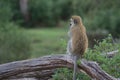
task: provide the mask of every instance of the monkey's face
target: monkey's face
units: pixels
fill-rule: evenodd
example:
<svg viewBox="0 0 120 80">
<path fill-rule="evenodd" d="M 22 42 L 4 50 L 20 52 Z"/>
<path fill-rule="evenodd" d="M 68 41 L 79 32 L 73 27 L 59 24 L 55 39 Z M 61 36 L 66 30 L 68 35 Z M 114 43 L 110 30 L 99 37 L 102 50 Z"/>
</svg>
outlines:
<svg viewBox="0 0 120 80">
<path fill-rule="evenodd" d="M 73 19 L 71 17 L 70 22 L 70 27 L 73 27 L 75 24 Z"/>
<path fill-rule="evenodd" d="M 77 25 L 82 23 L 81 17 L 79 16 L 72 16 L 71 18 L 74 25 Z"/>
</svg>

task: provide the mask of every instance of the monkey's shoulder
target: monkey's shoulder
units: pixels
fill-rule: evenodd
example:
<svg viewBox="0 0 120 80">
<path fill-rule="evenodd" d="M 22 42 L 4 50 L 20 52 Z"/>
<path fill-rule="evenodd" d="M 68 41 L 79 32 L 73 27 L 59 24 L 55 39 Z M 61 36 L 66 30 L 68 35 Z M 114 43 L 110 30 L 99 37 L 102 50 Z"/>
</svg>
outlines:
<svg viewBox="0 0 120 80">
<path fill-rule="evenodd" d="M 80 32 L 80 28 L 78 27 L 75 27 L 71 28 L 70 32 L 73 33 L 75 33 L 78 32 L 76 33 Z"/>
</svg>

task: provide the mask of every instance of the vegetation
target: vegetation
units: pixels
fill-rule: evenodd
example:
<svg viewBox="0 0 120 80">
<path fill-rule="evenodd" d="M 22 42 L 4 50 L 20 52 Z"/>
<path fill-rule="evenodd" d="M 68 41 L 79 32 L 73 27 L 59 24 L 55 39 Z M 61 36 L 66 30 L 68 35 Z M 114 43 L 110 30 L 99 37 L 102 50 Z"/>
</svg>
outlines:
<svg viewBox="0 0 120 80">
<path fill-rule="evenodd" d="M 91 0 L 93 1 L 87 0 L 48 0 L 39 0 L 33 1 L 35 0 L 29 0 L 28 4 L 26 4 L 28 7 L 28 11 L 29 15 L 26 15 L 30 17 L 27 24 L 29 25 L 24 27 L 35 27 L 35 25 L 52 27 L 53 26 L 59 25 L 61 21 L 68 21 L 68 20 L 72 14 L 73 16 L 74 14 L 79 15 L 83 18 L 83 23 L 84 21 L 85 25 L 89 31 L 97 30 L 100 29 L 105 30 L 111 33 L 115 36 L 119 36 L 120 32 L 120 27 L 119 29 L 120 23 L 120 16 L 119 18 L 120 13 L 119 6 L 120 8 L 119 2 L 120 4 L 119 0 L 114 0 L 116 1 L 110 0 L 107 1 L 103 0 Z M 1 9 L 1 10 L 4 14 L 6 10 L 11 10 L 13 11 L 9 13 L 12 14 L 11 20 L 20 25 L 21 25 L 24 23 L 25 23 L 23 16 L 20 11 L 19 6 L 19 1 L 14 0 L 8 1 L 10 0 L 1 0 L 0 3 L 1 3 L 0 6 L 2 7 L 5 5 L 6 7 Z M 6 4 L 7 4 L 9 5 L 6 6 Z M 6 17 L 8 17 L 7 15 Z"/>
<path fill-rule="evenodd" d="M 66 52 L 66 47 L 67 33 L 66 29 L 56 28 L 44 28 L 46 29 L 42 28 L 44 29 L 32 29 L 26 30 L 29 35 L 30 38 L 31 36 L 32 45 L 31 43 L 32 48 L 31 57 L 37 57 L 46 55 L 55 54 L 61 54 Z"/>
<path fill-rule="evenodd" d="M 11 21 L 13 15 L 12 12 L 10 5 L 5 5 L 5 3 L 1 1 L 0 2 L 0 63 L 4 63 L 17 60 L 25 59 L 29 57 L 30 55 L 30 41 L 23 29 L 22 30 L 19 26 L 12 22 Z"/>
<path fill-rule="evenodd" d="M 29 57 L 30 55 L 30 41 L 29 41 L 27 36 L 26 38 L 26 35 L 24 31 L 14 24 L 12 23 L 8 23 L 4 25 L 0 25 L 0 63 L 10 62 L 11 61 L 25 59 Z"/>
<path fill-rule="evenodd" d="M 89 49 L 86 53 L 85 58 L 88 60 L 95 61 L 99 63 L 99 64 L 102 68 L 104 70 L 108 73 L 113 76 L 118 77 L 120 76 L 120 61 L 119 63 L 120 59 L 120 53 L 116 54 L 113 58 L 107 58 L 106 52 L 112 51 L 118 49 L 119 49 L 120 52 L 120 45 L 115 43 L 114 44 L 110 41 L 112 41 L 112 37 L 110 35 L 105 39 L 104 39 L 96 45 L 95 44 L 94 49 Z M 53 75 L 54 80 L 72 80 L 72 70 L 67 69 L 65 68 L 61 68 L 63 69 L 59 69 L 57 70 L 55 75 Z M 79 79 L 86 80 L 91 80 L 88 76 L 82 73 L 78 73 L 77 76 L 77 80 L 81 80 Z"/>
<path fill-rule="evenodd" d="M 57 28 L 49 28 L 51 29 L 45 28 L 47 29 L 31 29 L 27 30 L 27 33 L 29 33 L 32 39 L 32 44 L 33 48 L 32 52 L 33 50 L 31 57 L 37 57 L 45 55 L 61 53 L 65 53 L 66 51 L 66 45 L 67 41 L 66 37 L 67 31 L 65 29 Z M 114 44 L 113 39 L 111 35 L 107 35 L 109 36 L 101 41 L 96 41 L 97 44 L 96 45 L 95 44 L 93 49 L 88 49 L 88 51 L 86 53 L 85 58 L 88 60 L 95 61 L 99 63 L 99 64 L 102 68 L 104 70 L 108 73 L 113 76 L 118 77 L 120 76 L 120 66 L 119 68 L 120 64 L 119 63 L 120 59 L 120 55 L 119 53 L 112 58 L 107 58 L 106 56 L 106 52 L 110 52 L 114 50 L 120 50 L 120 45 L 119 43 L 115 43 Z M 56 80 L 72 80 L 72 70 L 70 70 L 66 68 L 62 68 L 57 70 L 55 75 L 53 75 L 53 79 Z M 89 77 L 83 73 L 78 73 L 77 75 L 77 79 L 90 80 L 90 77 Z M 48 35 L 52 37 L 49 39 Z M 52 46 L 51 44 L 52 42 Z M 46 34 L 47 33 L 49 34 Z"/>
<path fill-rule="evenodd" d="M 44 28 L 42 29 L 30 29 L 26 30 L 29 38 L 30 36 L 31 38 L 32 44 L 30 45 L 32 45 L 31 49 L 32 53 L 31 58 L 36 57 L 52 54 L 63 53 L 67 52 L 66 51 L 66 44 L 67 38 L 66 40 L 67 33 L 66 29 L 57 28 L 53 28 L 47 29 L 49 28 L 44 29 Z M 89 49 L 86 54 L 85 57 L 88 60 L 97 61 L 102 68 L 103 69 L 113 76 L 118 77 L 120 76 L 120 71 L 119 73 L 120 67 L 119 67 L 120 65 L 119 63 L 120 59 L 119 61 L 120 54 L 118 54 L 114 57 L 112 58 L 108 58 L 105 56 L 101 55 L 102 52 L 103 54 L 107 52 L 114 51 L 112 50 L 120 49 L 120 45 L 115 43 L 113 44 L 112 38 L 110 34 L 107 38 L 102 40 L 101 42 L 97 41 L 98 44 L 94 46 L 94 49 Z M 72 70 L 71 70 L 64 68 L 63 69 L 59 69 L 57 70 L 55 75 L 53 75 L 53 79 L 56 80 L 72 80 Z M 86 80 L 90 80 L 90 78 L 86 75 L 82 73 L 78 73 L 77 76 L 78 80 L 81 79 Z M 50 38 L 50 40 L 48 36 L 52 37 Z"/>
<path fill-rule="evenodd" d="M 28 21 L 25 21 L 25 16 L 21 12 L 19 2 L 18 0 L 0 0 L 0 63 L 10 62 L 11 61 L 24 59 L 29 58 L 39 57 L 44 55 L 55 54 L 65 53 L 66 51 L 67 37 L 67 33 L 68 27 L 66 30 L 66 24 L 69 20 L 70 16 L 75 14 L 81 16 L 86 27 L 88 32 L 92 33 L 94 37 L 95 32 L 97 32 L 97 34 L 106 33 L 110 33 L 115 37 L 119 37 L 120 35 L 120 9 L 119 11 L 120 4 L 119 6 L 120 2 L 119 0 L 106 0 L 108 1 L 102 0 L 50 0 L 29 0 L 28 4 L 26 4 L 28 7 Z M 120 76 L 120 55 L 119 53 L 112 58 L 107 58 L 106 55 L 102 56 L 107 52 L 112 51 L 118 49 L 120 50 L 120 44 L 118 43 L 113 43 L 111 35 L 109 35 L 108 38 L 99 41 L 95 41 L 99 44 L 94 45 L 94 48 L 92 49 L 89 48 L 87 52 L 86 53 L 85 58 L 88 60 L 97 61 L 102 68 L 106 71 L 113 76 L 118 77 Z M 63 69 L 59 69 L 57 70 L 55 75 L 53 75 L 53 79 L 58 80 L 71 80 L 72 78 L 72 70 L 69 70 L 65 68 Z M 90 78 L 82 73 L 78 73 L 77 76 L 78 80 L 80 79 L 85 80 L 90 80 Z M 21 27 L 25 27 L 26 29 L 25 29 Z M 33 27 L 30 29 L 27 28 Z M 62 28 L 60 27 L 63 26 Z M 43 28 L 46 27 L 48 28 Z"/>
<path fill-rule="evenodd" d="M 119 73 L 120 70 L 120 66 L 119 68 L 120 65 L 119 60 L 120 62 L 120 58 L 118 57 L 120 57 L 120 53 L 116 54 L 113 58 L 107 58 L 107 57 L 106 53 L 109 52 L 116 50 L 119 50 L 120 52 L 120 44 L 116 43 L 113 43 L 113 39 L 110 34 L 106 39 L 103 39 L 100 43 L 99 41 L 98 45 L 95 45 L 93 50 L 88 50 L 87 54 L 85 55 L 86 59 L 95 61 L 99 63 L 99 64 L 103 69 L 104 70 L 113 76 L 118 77 L 120 76 L 120 71 Z"/>
</svg>

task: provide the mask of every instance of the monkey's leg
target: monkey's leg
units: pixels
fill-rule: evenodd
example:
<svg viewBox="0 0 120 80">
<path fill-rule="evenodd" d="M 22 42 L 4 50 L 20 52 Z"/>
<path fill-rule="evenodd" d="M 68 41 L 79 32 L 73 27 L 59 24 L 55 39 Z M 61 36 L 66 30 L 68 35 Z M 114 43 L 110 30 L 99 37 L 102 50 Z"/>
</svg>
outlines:
<svg viewBox="0 0 120 80">
<path fill-rule="evenodd" d="M 67 46 L 67 52 L 65 53 L 67 53 L 66 57 L 67 55 L 66 59 L 69 60 L 71 59 L 71 62 L 73 62 L 73 56 L 71 55 L 72 53 L 71 54 L 72 47 L 71 40 L 69 40 Z"/>
<path fill-rule="evenodd" d="M 74 56 L 74 61 L 73 59 L 74 63 L 74 69 L 73 76 L 73 80 L 76 80 L 76 76 L 77 68 L 77 56 Z"/>
</svg>

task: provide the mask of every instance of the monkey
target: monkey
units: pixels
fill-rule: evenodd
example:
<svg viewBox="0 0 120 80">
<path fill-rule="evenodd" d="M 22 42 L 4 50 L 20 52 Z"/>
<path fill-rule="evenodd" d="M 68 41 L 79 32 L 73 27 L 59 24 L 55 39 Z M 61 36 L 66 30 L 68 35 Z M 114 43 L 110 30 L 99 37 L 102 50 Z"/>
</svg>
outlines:
<svg viewBox="0 0 120 80">
<path fill-rule="evenodd" d="M 73 80 L 76 80 L 76 74 L 77 64 L 77 60 L 82 58 L 84 54 L 88 47 L 88 40 L 86 32 L 86 28 L 84 26 L 82 22 L 82 20 L 80 16 L 75 16 L 77 15 L 73 16 L 72 16 L 70 20 L 70 28 L 68 33 L 69 39 L 67 46 L 67 53 L 70 54 L 74 64 L 74 65 Z"/>
</svg>

